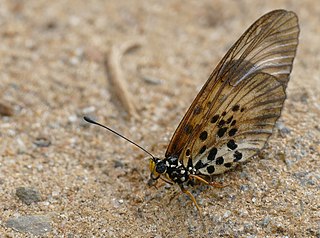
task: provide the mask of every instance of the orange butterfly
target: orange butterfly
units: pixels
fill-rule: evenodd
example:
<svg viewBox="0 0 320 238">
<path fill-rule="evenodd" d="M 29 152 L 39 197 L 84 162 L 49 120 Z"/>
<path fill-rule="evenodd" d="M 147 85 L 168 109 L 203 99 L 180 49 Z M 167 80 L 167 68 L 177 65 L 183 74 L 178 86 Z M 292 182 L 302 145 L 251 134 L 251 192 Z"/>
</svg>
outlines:
<svg viewBox="0 0 320 238">
<path fill-rule="evenodd" d="M 164 160 L 157 158 L 137 144 L 114 131 L 86 117 L 86 121 L 102 126 L 139 147 L 151 156 L 150 163 L 151 177 L 154 181 L 160 178 L 166 181 L 178 184 L 183 192 L 188 194 L 198 209 L 199 208 L 194 197 L 187 189 L 188 185 L 194 185 L 195 179 L 213 186 L 222 186 L 209 181 L 210 176 L 222 173 L 253 156 L 264 147 L 273 130 L 275 124 L 280 115 L 286 96 L 286 88 L 291 71 L 298 44 L 299 29 L 298 18 L 294 12 L 283 10 L 275 10 L 264 15 L 248 28 L 238 41 L 233 45 L 214 70 L 186 113 L 175 132 L 166 151 Z"/>
</svg>

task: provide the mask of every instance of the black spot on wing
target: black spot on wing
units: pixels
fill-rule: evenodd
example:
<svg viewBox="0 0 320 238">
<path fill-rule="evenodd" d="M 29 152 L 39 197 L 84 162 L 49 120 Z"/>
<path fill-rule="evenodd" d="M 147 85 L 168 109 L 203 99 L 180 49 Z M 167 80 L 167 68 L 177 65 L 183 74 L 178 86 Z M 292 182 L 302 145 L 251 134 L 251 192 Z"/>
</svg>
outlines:
<svg viewBox="0 0 320 238">
<path fill-rule="evenodd" d="M 206 149 L 206 145 L 202 146 L 202 147 L 199 152 L 199 154 L 203 154 L 204 153 Z"/>
<path fill-rule="evenodd" d="M 225 119 L 224 121 L 223 119 L 219 121 L 218 126 L 219 127 L 221 127 L 225 125 L 226 124 Z"/>
<path fill-rule="evenodd" d="M 237 131 L 237 128 L 233 128 L 230 130 L 229 131 L 228 133 L 230 137 L 235 135 Z"/>
<path fill-rule="evenodd" d="M 207 167 L 207 172 L 210 174 L 214 173 L 215 169 L 216 168 L 212 165 L 211 165 Z"/>
<path fill-rule="evenodd" d="M 219 128 L 219 129 L 217 133 L 218 137 L 220 137 L 220 138 L 224 136 L 225 132 L 227 131 L 227 127 L 222 127 L 224 128 Z"/>
<path fill-rule="evenodd" d="M 211 118 L 211 123 L 216 123 L 218 121 L 219 117 L 219 115 L 216 115 Z"/>
<path fill-rule="evenodd" d="M 213 160 L 214 160 L 217 153 L 217 147 L 216 149 L 215 147 L 211 149 L 207 158 L 207 159 L 212 161 Z"/>
<path fill-rule="evenodd" d="M 205 164 L 200 160 L 196 163 L 195 168 L 197 170 L 198 170 L 205 167 L 207 165 Z"/>
<path fill-rule="evenodd" d="M 191 133 L 193 129 L 193 127 L 191 125 L 187 124 L 184 129 L 184 130 L 186 134 L 191 134 Z"/>
<path fill-rule="evenodd" d="M 242 153 L 238 151 L 235 151 L 234 156 L 234 162 L 239 162 L 237 161 L 241 160 L 242 156 Z"/>
<path fill-rule="evenodd" d="M 216 160 L 216 164 L 218 165 L 222 165 L 224 162 L 224 158 L 222 157 L 218 157 Z"/>
<path fill-rule="evenodd" d="M 187 165 L 188 169 L 190 168 L 193 168 L 193 165 L 192 158 L 189 158 L 188 161 L 188 167 Z"/>
<path fill-rule="evenodd" d="M 232 139 L 228 141 L 227 146 L 229 149 L 233 150 L 237 148 L 238 146 L 233 139 Z"/>
<path fill-rule="evenodd" d="M 228 124 L 232 121 L 233 117 L 234 116 L 232 116 L 228 118 L 226 122 Z"/>
<path fill-rule="evenodd" d="M 208 135 L 207 131 L 203 131 L 203 133 L 202 131 L 199 137 L 201 141 L 203 141 L 207 139 Z"/>
<path fill-rule="evenodd" d="M 196 115 L 200 114 L 202 110 L 202 107 L 200 105 L 196 105 L 194 109 L 193 113 Z"/>
<path fill-rule="evenodd" d="M 240 108 L 240 106 L 238 105 L 236 105 L 232 107 L 232 111 L 235 112 L 239 110 Z"/>
</svg>

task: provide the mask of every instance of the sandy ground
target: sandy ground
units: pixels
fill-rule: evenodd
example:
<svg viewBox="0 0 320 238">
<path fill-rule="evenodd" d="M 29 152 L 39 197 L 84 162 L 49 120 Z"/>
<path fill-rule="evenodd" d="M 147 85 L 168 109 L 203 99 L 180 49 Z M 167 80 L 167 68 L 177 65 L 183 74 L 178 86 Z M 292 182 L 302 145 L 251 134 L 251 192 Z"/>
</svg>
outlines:
<svg viewBox="0 0 320 238">
<path fill-rule="evenodd" d="M 140 1 L 136 0 L 98 1 L 85 1 L 3 0 L 0 4 L 0 56 L 0 102 L 2 106 L 0 121 L 0 237 L 30 237 L 32 233 L 47 237 L 264 237 L 320 237 L 320 124 L 320 6 L 317 1 L 209 1 Z M 90 115 L 136 141 L 156 155 L 162 157 L 176 126 L 193 99 L 217 63 L 227 50 L 254 21 L 268 11 L 281 8 L 295 11 L 299 17 L 301 30 L 300 43 L 287 93 L 288 97 L 278 126 L 262 154 L 232 171 L 216 177 L 216 181 L 230 185 L 222 189 L 200 186 L 192 190 L 204 212 L 202 220 L 187 196 L 181 195 L 169 204 L 171 197 L 179 191 L 178 187 L 165 185 L 156 189 L 147 185 L 149 175 L 148 162 L 143 152 L 102 129 L 87 125 L 82 119 L 82 115 Z M 103 59 L 112 46 L 120 46 L 129 42 L 139 42 L 140 47 L 125 54 L 122 59 L 122 70 L 129 87 L 133 102 L 140 117 L 127 119 L 114 99 L 105 71 Z M 17 228 L 9 223 L 21 217 L 41 215 L 39 224 L 32 230 L 28 224 L 23 228 Z M 19 187 L 32 188 L 37 199 L 28 203 L 19 196 Z M 41 222 L 46 222 L 45 229 L 41 230 Z"/>
</svg>

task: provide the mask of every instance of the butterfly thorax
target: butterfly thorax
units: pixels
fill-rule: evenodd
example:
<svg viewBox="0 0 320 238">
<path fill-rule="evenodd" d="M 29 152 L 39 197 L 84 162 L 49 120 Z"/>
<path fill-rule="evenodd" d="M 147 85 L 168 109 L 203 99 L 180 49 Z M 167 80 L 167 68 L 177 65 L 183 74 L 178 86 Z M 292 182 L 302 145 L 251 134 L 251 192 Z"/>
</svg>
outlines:
<svg viewBox="0 0 320 238">
<path fill-rule="evenodd" d="M 188 183 L 190 179 L 189 175 L 195 173 L 195 171 L 192 167 L 188 167 L 188 169 L 181 163 L 177 156 L 171 156 L 161 160 L 157 158 L 152 159 L 150 165 L 151 172 L 151 176 L 154 180 L 158 179 L 161 175 L 165 176 L 175 183 L 181 185 L 185 183 Z"/>
</svg>

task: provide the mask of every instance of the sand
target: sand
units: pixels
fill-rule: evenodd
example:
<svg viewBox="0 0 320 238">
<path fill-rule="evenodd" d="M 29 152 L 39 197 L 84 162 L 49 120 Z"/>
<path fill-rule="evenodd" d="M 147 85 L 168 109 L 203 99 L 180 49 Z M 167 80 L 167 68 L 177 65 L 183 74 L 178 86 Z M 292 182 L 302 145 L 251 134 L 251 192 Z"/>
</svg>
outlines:
<svg viewBox="0 0 320 238">
<path fill-rule="evenodd" d="M 320 237 L 320 123 L 320 5 L 315 1 L 177 1 L 141 1 L 135 0 L 95 1 L 17 1 L 5 0 L 0 2 L 0 56 L 0 102 L 1 106 L 0 127 L 0 237 L 235 237 Z M 179 188 L 159 183 L 158 189 L 148 186 L 149 171 L 147 155 L 114 135 L 84 122 L 82 116 L 88 115 L 126 135 L 157 156 L 163 157 L 173 132 L 193 99 L 217 63 L 248 26 L 265 13 L 278 8 L 293 10 L 299 17 L 301 30 L 299 47 L 287 91 L 287 98 L 282 115 L 273 135 L 260 155 L 231 171 L 216 177 L 215 181 L 229 185 L 222 189 L 199 186 L 191 189 L 202 209 L 202 220 L 189 198 L 182 194 L 169 202 Z M 126 52 L 121 59 L 121 70 L 129 89 L 130 102 L 134 105 L 139 117 L 128 117 L 116 101 L 105 71 L 104 58 L 112 47 L 120 47 L 126 44 L 137 44 L 138 48 Z M 31 196 L 25 200 L 24 191 Z"/>
</svg>

